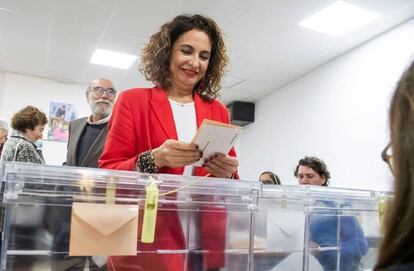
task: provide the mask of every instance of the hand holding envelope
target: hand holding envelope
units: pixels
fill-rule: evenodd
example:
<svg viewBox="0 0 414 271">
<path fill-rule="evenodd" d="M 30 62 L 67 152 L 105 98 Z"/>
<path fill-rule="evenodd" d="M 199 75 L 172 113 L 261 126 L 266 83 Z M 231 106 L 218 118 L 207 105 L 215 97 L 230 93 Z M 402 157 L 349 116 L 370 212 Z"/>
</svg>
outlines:
<svg viewBox="0 0 414 271">
<path fill-rule="evenodd" d="M 100 204 L 90 203 L 84 203 L 74 202 L 72 208 L 69 256 L 85 256 L 108 255 L 136 255 L 137 244 L 138 218 L 138 206 L 132 205 Z"/>
<path fill-rule="evenodd" d="M 202 152 L 203 156 L 199 161 L 193 164 L 195 166 L 201 166 L 203 163 L 203 159 L 208 158 L 218 153 L 221 154 L 227 154 L 234 145 L 242 130 L 242 128 L 238 126 L 223 123 L 205 119 L 200 126 L 197 132 L 192 141 L 192 143 L 197 144 Z"/>
</svg>

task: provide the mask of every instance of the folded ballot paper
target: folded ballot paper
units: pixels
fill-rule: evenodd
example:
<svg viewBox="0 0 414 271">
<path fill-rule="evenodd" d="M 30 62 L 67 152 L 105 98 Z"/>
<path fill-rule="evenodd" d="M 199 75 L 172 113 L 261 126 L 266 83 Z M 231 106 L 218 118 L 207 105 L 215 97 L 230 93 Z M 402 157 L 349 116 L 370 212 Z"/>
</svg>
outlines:
<svg viewBox="0 0 414 271">
<path fill-rule="evenodd" d="M 203 157 L 197 162 L 192 165 L 195 166 L 200 166 L 203 164 L 203 160 L 217 153 L 223 154 L 227 154 L 234 145 L 240 134 L 242 130 L 242 128 L 238 126 L 223 123 L 205 119 L 200 126 L 197 132 L 192 141 L 194 143 L 198 145 L 200 150 L 203 152 Z"/>
</svg>

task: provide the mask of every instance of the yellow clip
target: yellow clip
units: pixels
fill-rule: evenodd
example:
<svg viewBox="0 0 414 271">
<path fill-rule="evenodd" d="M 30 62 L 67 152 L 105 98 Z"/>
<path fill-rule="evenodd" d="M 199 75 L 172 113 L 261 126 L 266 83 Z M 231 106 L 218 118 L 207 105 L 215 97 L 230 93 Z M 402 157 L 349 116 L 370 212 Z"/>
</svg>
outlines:
<svg viewBox="0 0 414 271">
<path fill-rule="evenodd" d="M 378 200 L 378 211 L 379 217 L 380 231 L 381 235 L 384 235 L 385 229 L 384 224 L 385 226 L 385 218 L 387 210 L 387 205 L 388 203 L 386 198 L 384 197 L 383 197 Z"/>
<path fill-rule="evenodd" d="M 158 203 L 159 191 L 154 179 L 150 175 L 149 179 L 151 180 L 150 184 L 146 187 L 146 198 L 145 205 L 143 222 L 141 238 L 141 243 L 153 243 L 154 241 L 155 229 Z"/>
<path fill-rule="evenodd" d="M 286 195 L 283 195 L 281 201 L 281 208 L 286 209 L 288 204 L 287 203 L 287 199 Z"/>
<path fill-rule="evenodd" d="M 115 181 L 112 178 L 107 182 L 106 187 L 106 204 L 115 204 L 116 194 L 116 185 Z"/>
</svg>

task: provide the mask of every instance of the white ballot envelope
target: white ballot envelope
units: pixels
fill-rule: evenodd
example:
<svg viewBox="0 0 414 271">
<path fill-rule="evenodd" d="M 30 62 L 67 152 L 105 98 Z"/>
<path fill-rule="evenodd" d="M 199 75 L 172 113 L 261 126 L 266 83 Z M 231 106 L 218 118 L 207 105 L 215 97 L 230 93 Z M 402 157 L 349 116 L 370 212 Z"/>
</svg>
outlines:
<svg viewBox="0 0 414 271">
<path fill-rule="evenodd" d="M 196 166 L 200 166 L 203 164 L 203 160 L 217 153 L 223 154 L 227 154 L 234 145 L 240 134 L 242 130 L 242 128 L 238 126 L 214 121 L 205 119 L 200 126 L 197 132 L 192 141 L 194 143 L 198 145 L 200 150 L 203 152 L 203 157 L 197 162 L 192 165 Z"/>
<path fill-rule="evenodd" d="M 302 251 L 304 247 L 305 219 L 304 211 L 286 210 L 279 212 L 269 212 L 267 220 L 267 227 L 266 248 L 269 250 L 274 250 L 283 252 L 287 252 Z"/>
</svg>

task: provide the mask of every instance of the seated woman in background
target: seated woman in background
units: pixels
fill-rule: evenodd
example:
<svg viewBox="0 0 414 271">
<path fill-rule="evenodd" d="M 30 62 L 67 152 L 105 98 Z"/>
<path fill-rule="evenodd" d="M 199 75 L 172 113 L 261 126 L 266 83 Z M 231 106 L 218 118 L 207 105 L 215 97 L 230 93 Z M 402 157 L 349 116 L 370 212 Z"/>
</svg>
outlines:
<svg viewBox="0 0 414 271">
<path fill-rule="evenodd" d="M 281 182 L 278 176 L 274 173 L 270 171 L 266 171 L 260 174 L 259 179 L 263 184 L 268 184 L 281 185 Z"/>
<path fill-rule="evenodd" d="M 346 208 L 346 205 L 338 205 L 334 202 L 326 200 L 327 201 L 318 201 L 314 204 L 322 207 L 321 210 L 312 213 L 309 218 L 309 235 L 310 247 L 317 250 L 320 248 L 324 251 L 318 251 L 313 254 L 325 271 L 331 271 L 338 270 L 344 271 L 359 270 L 359 264 L 362 257 L 367 253 L 368 245 L 362 229 L 354 216 L 345 216 L 338 213 L 335 209 L 339 209 Z M 301 185 L 313 185 L 328 186 L 329 182 L 330 174 L 324 161 L 316 157 L 305 157 L 299 161 L 294 173 Z M 339 269 L 337 259 L 340 253 Z M 326 248 L 333 248 L 328 250 Z"/>
<path fill-rule="evenodd" d="M 399 271 L 410 270 L 414 270 L 414 177 L 413 173 L 414 167 L 414 61 L 399 80 L 398 85 L 391 102 L 390 115 L 391 146 L 392 152 L 392 162 L 388 159 L 395 178 L 395 185 L 394 200 L 391 204 L 386 220 L 385 227 L 385 235 L 380 248 L 378 260 L 375 270 Z"/>
</svg>

